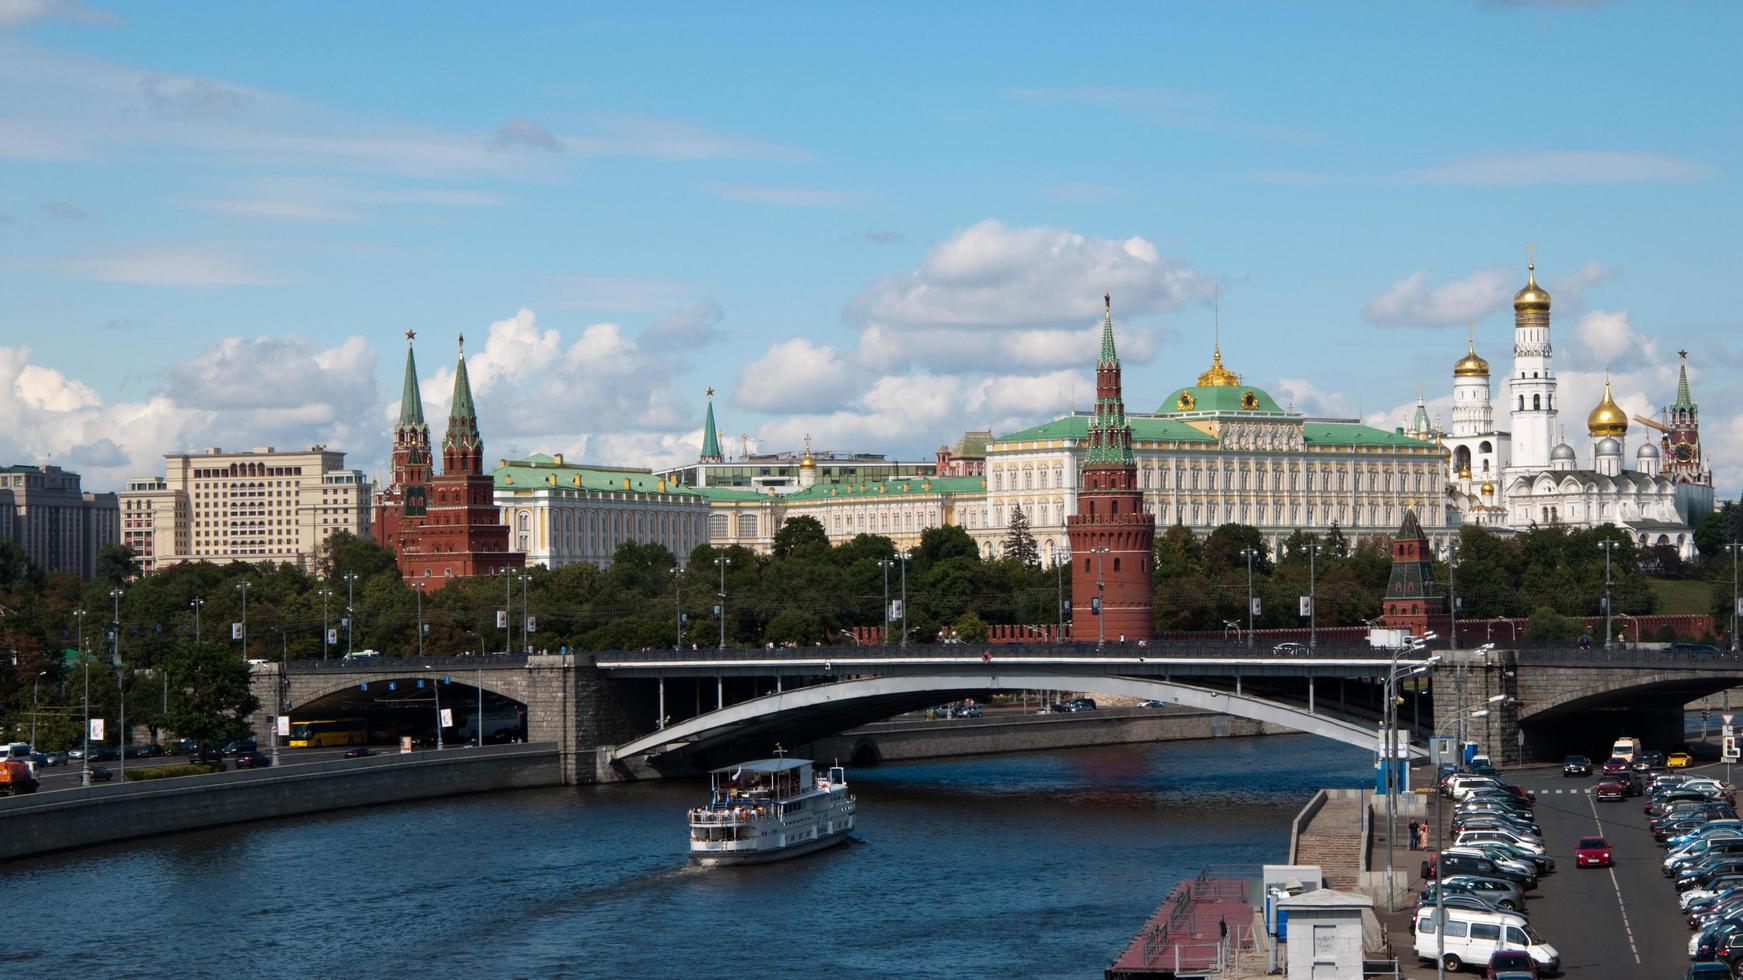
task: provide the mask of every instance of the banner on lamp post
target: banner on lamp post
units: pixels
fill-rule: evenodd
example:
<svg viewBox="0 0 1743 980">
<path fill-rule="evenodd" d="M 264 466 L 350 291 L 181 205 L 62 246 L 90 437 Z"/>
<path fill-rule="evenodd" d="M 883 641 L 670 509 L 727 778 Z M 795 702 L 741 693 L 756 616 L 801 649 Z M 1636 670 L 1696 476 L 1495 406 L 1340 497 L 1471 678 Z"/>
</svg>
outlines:
<svg viewBox="0 0 1743 980">
<path fill-rule="evenodd" d="M 327 643 L 330 645 L 338 645 L 338 628 L 329 628 L 327 631 Z"/>
<path fill-rule="evenodd" d="M 278 715 L 276 718 L 276 734 L 282 737 L 286 737 L 290 735 L 291 719 L 289 715 Z"/>
<path fill-rule="evenodd" d="M 241 640 L 243 637 L 243 625 L 239 622 L 232 622 L 232 640 Z"/>
<path fill-rule="evenodd" d="M 100 718 L 90 719 L 90 727 L 89 738 L 91 741 L 102 742 L 105 738 L 105 720 Z"/>
<path fill-rule="evenodd" d="M 453 712 L 451 708 L 442 708 L 440 723 L 444 728 L 453 727 Z"/>
<path fill-rule="evenodd" d="M 1257 616 L 1261 615 L 1261 599 L 1258 597 L 1253 597 L 1251 600 L 1250 610 L 1252 615 Z"/>
<path fill-rule="evenodd" d="M 902 619 L 904 607 L 903 600 L 891 600 L 889 617 L 892 621 Z"/>
<path fill-rule="evenodd" d="M 508 626 L 508 613 L 504 610 L 498 610 L 496 613 L 496 628 L 505 630 Z"/>
<path fill-rule="evenodd" d="M 1301 596 L 1299 599 L 1299 615 L 1302 617 L 1310 617 L 1313 613 L 1313 597 L 1309 596 Z"/>
<path fill-rule="evenodd" d="M 525 619 L 524 630 L 528 633 L 537 631 L 537 619 L 533 616 L 527 616 Z"/>
</svg>

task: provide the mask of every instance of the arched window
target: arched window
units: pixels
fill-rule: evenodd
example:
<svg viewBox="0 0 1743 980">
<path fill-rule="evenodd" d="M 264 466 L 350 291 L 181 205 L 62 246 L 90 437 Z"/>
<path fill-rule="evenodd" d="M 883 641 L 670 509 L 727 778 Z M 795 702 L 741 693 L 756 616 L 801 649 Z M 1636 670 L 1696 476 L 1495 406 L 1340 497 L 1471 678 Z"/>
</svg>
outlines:
<svg viewBox="0 0 1743 980">
<path fill-rule="evenodd" d="M 708 534 L 711 539 L 723 539 L 727 537 L 729 532 L 729 516 L 721 512 L 708 515 Z"/>
<path fill-rule="evenodd" d="M 1518 410 L 1524 410 L 1524 396 L 1520 395 L 1518 398 Z"/>
<path fill-rule="evenodd" d="M 1534 394 L 1532 397 L 1532 406 L 1533 410 L 1541 410 L 1541 396 Z"/>
<path fill-rule="evenodd" d="M 1116 556 L 1113 560 L 1113 569 L 1117 574 L 1121 569 L 1121 559 Z"/>
</svg>

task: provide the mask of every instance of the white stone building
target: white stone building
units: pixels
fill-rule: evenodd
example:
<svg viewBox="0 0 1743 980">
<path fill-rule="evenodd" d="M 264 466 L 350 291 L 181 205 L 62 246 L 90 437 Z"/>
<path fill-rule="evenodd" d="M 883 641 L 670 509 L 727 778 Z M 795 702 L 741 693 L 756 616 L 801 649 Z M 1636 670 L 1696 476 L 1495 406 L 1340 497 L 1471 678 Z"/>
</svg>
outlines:
<svg viewBox="0 0 1743 980">
<path fill-rule="evenodd" d="M 494 500 L 510 529 L 510 548 L 526 554 L 526 563 L 555 568 L 584 561 L 605 568 L 620 544 L 630 541 L 663 545 L 682 561 L 697 546 L 707 541 L 708 500 L 699 493 L 644 469 L 579 466 L 567 463 L 561 455 L 536 454 L 523 460 L 501 460 L 494 473 Z"/>
</svg>

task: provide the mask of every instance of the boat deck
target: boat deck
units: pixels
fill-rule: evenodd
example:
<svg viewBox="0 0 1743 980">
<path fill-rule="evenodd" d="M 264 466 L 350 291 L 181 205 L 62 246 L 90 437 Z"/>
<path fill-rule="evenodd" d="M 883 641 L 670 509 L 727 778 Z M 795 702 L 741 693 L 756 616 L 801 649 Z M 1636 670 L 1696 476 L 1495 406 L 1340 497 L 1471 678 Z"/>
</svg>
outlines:
<svg viewBox="0 0 1743 980">
<path fill-rule="evenodd" d="M 1254 909 L 1247 896 L 1249 882 L 1239 879 L 1211 877 L 1208 871 L 1175 887 L 1147 920 L 1127 948 L 1104 971 L 1105 980 L 1128 980 L 1197 976 L 1216 972 L 1232 952 L 1251 948 Z M 1226 942 L 1222 929 L 1227 924 Z"/>
</svg>

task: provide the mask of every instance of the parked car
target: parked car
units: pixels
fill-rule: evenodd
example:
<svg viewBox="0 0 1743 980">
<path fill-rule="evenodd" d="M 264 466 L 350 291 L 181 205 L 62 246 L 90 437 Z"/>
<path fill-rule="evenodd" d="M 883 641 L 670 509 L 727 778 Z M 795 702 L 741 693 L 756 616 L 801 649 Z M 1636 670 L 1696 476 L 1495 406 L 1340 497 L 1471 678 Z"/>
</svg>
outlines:
<svg viewBox="0 0 1743 980">
<path fill-rule="evenodd" d="M 68 765 L 69 759 L 69 753 L 65 752 L 52 752 L 47 754 L 47 760 L 45 764 L 50 767 L 58 767 Z"/>
<path fill-rule="evenodd" d="M 201 747 L 197 746 L 187 753 L 187 760 L 189 764 L 202 765 L 216 765 L 220 767 L 224 766 L 225 756 L 220 748 L 209 746 Z"/>
<path fill-rule="evenodd" d="M 1611 849 L 1607 838 L 1603 836 L 1589 836 L 1580 838 L 1576 845 L 1576 867 L 1612 867 Z"/>
<path fill-rule="evenodd" d="M 247 749 L 238 753 L 235 758 L 235 764 L 238 769 L 251 768 L 263 768 L 272 765 L 270 756 L 253 749 Z"/>
<path fill-rule="evenodd" d="M 94 782 L 105 782 L 112 781 L 114 777 L 113 772 L 105 768 L 97 766 L 93 766 L 88 769 L 90 779 Z"/>
<path fill-rule="evenodd" d="M 1684 980 L 1731 980 L 1732 975 L 1730 967 L 1723 963 L 1712 961 L 1691 963 L 1685 975 Z"/>
<path fill-rule="evenodd" d="M 117 761 L 121 758 L 116 750 L 107 748 L 92 748 L 88 755 L 87 761 L 91 762 L 112 761 Z"/>
<path fill-rule="evenodd" d="M 1290 641 L 1277 644 L 1273 647 L 1273 653 L 1277 655 L 1292 656 L 1305 656 L 1311 654 L 1311 649 L 1308 645 L 1298 642 Z"/>
<path fill-rule="evenodd" d="M 1537 964 L 1527 952 L 1521 949 L 1502 949 L 1493 953 L 1488 961 L 1486 976 L 1487 980 L 1497 980 L 1504 977 L 1521 976 L 1535 980 L 1539 975 Z"/>
<path fill-rule="evenodd" d="M 373 750 L 366 746 L 355 746 L 345 751 L 344 758 L 348 759 L 355 758 L 359 758 L 372 756 L 376 754 Z"/>
<path fill-rule="evenodd" d="M 1665 762 L 1667 767 L 1674 770 L 1688 768 L 1694 764 L 1694 759 L 1691 753 L 1680 751 L 1670 753 Z"/>
<path fill-rule="evenodd" d="M 1563 771 L 1564 777 L 1575 776 L 1590 776 L 1592 772 L 1592 762 L 1588 757 L 1581 755 L 1569 755 L 1564 760 Z"/>
<path fill-rule="evenodd" d="M 1474 875 L 1450 875 L 1443 881 L 1449 896 L 1460 893 L 1478 896 L 1505 911 L 1524 913 L 1526 909 L 1525 892 L 1517 883 L 1496 878 Z M 1442 882 L 1425 885 L 1425 889 L 1433 889 Z"/>
</svg>

